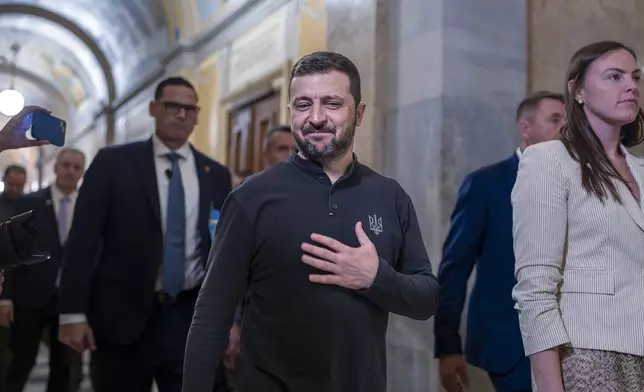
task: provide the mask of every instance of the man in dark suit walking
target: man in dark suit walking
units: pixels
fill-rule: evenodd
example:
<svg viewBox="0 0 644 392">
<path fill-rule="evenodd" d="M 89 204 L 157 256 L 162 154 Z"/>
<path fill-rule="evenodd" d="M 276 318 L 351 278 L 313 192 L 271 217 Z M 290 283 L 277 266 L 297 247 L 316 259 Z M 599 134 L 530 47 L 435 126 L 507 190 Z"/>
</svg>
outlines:
<svg viewBox="0 0 644 392">
<path fill-rule="evenodd" d="M 16 205 L 20 197 L 24 194 L 24 190 L 27 179 L 27 174 L 24 167 L 17 165 L 9 165 L 5 170 L 2 180 L 3 186 L 3 190 L 0 196 L 0 222 L 5 222 L 13 216 Z M 0 307 L 0 392 L 7 392 L 7 378 L 10 364 L 12 360 L 12 356 L 10 344 L 11 328 L 10 326 L 13 321 L 13 309 L 5 307 Z M 0 303 L 6 303 L 7 290 L 5 289 L 3 294 L 0 298 Z"/>
<path fill-rule="evenodd" d="M 49 144 L 49 141 L 36 140 L 32 140 L 27 137 L 26 133 L 29 129 L 25 125 L 24 119 L 27 114 L 37 111 L 50 113 L 50 111 L 41 107 L 31 105 L 25 107 L 17 114 L 9 119 L 9 120 L 0 131 L 0 152 L 7 150 L 40 146 Z M 12 216 L 17 196 L 22 196 L 26 180 L 26 172 L 23 167 L 15 165 L 11 165 L 6 168 L 3 180 L 4 189 L 0 197 L 0 222 L 4 222 Z M 9 318 L 12 314 L 8 312 L 4 314 L 0 312 L 0 392 L 6 392 L 6 380 L 8 369 L 12 356 L 10 349 L 10 330 L 9 326 L 10 322 Z M 0 272 L 0 292 L 2 289 L 2 272 Z"/>
<path fill-rule="evenodd" d="M 451 227 L 443 248 L 443 255 L 438 274 L 441 301 L 435 319 L 436 355 L 439 359 L 442 385 L 449 392 L 462 391 L 461 387 L 469 385 L 459 328 L 466 296 L 467 284 L 473 268 L 477 266 L 476 278 L 469 305 L 466 346 L 467 362 L 486 371 L 498 392 L 531 392 L 530 364 L 524 353 L 517 315 L 511 295 L 512 289 L 516 283 L 514 272 L 515 261 L 513 252 L 511 192 L 516 178 L 521 152 L 530 145 L 557 138 L 564 121 L 563 95 L 542 91 L 523 100 L 518 106 L 516 116 L 521 142 L 517 151 L 505 160 L 480 169 L 468 175 L 463 181 L 452 216 Z"/>
<path fill-rule="evenodd" d="M 220 209 L 231 188 L 231 176 L 226 168 L 194 149 L 188 142 L 198 117 L 197 95 L 193 86 L 184 78 L 172 77 L 161 82 L 149 107 L 150 115 L 155 118 L 156 132 L 149 140 L 104 148 L 97 154 L 87 172 L 77 201 L 73 225 L 69 237 L 60 293 L 60 340 L 78 351 L 93 350 L 93 386 L 96 392 L 149 392 L 154 379 L 160 392 L 181 392 L 184 350 L 196 299 L 203 277 L 211 241 L 208 224 L 211 209 Z M 223 372 L 217 373 L 223 383 Z"/>
<path fill-rule="evenodd" d="M 47 392 L 72 392 L 77 390 L 81 381 L 82 369 L 81 354 L 58 342 L 58 324 L 57 303 L 59 279 L 64 247 L 72 220 L 78 185 L 85 169 L 85 156 L 81 151 L 67 148 L 59 152 L 54 168 L 56 176 L 54 184 L 39 191 L 23 196 L 18 202 L 14 211 L 14 215 L 34 210 L 33 224 L 41 234 L 39 238 L 42 242 L 39 247 L 50 251 L 51 259 L 46 262 L 17 268 L 6 273 L 6 283 L 0 304 L 0 313 L 10 315 L 11 323 L 10 345 L 13 357 L 9 367 L 7 379 L 7 391 L 12 392 L 22 392 L 28 380 L 39 350 L 43 333 L 47 328 L 50 338 L 49 377 L 47 387 Z"/>
</svg>

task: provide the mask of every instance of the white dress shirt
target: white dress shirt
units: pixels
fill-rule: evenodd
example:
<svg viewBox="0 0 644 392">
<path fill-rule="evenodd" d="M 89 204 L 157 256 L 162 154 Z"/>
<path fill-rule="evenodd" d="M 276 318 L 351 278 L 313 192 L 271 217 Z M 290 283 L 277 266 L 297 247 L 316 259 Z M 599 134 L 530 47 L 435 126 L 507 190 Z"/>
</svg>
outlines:
<svg viewBox="0 0 644 392">
<path fill-rule="evenodd" d="M 174 152 L 182 156 L 179 162 L 185 197 L 186 231 L 186 264 L 184 286 L 186 290 L 196 287 L 200 282 L 204 274 L 204 269 L 201 260 L 200 243 L 201 239 L 198 228 L 199 218 L 199 181 L 193 153 L 191 146 L 187 143 Z M 169 180 L 166 171 L 171 169 L 172 163 L 165 155 L 172 151 L 154 135 L 152 139 L 159 195 L 161 218 L 163 233 L 165 233 L 168 200 Z M 157 283 L 157 291 L 162 290 L 160 273 Z"/>
<path fill-rule="evenodd" d="M 55 216 L 58 223 L 60 220 L 60 208 L 61 200 L 66 196 L 64 192 L 60 190 L 55 184 L 51 186 L 51 200 L 54 210 Z M 68 223 L 67 228 L 67 232 L 64 237 L 67 238 L 73 219 L 73 214 L 77 197 L 77 191 L 75 190 L 68 195 L 69 199 L 66 219 Z M 64 233 L 58 233 L 61 235 Z"/>
<path fill-rule="evenodd" d="M 156 172 L 162 228 L 165 234 L 168 198 L 169 180 L 166 171 L 171 169 L 173 163 L 165 156 L 172 151 L 182 156 L 179 162 L 185 196 L 186 228 L 186 257 L 184 289 L 188 290 L 196 287 L 201 281 L 205 272 L 201 259 L 200 244 L 201 239 L 198 227 L 199 219 L 199 181 L 193 152 L 188 142 L 177 150 L 171 151 L 155 134 L 152 139 L 154 159 Z M 60 316 L 60 324 L 87 322 L 84 314 L 68 314 Z M 156 286 L 157 292 L 162 290 L 161 268 Z"/>
<path fill-rule="evenodd" d="M 69 198 L 68 205 L 66 213 L 67 231 L 64 235 L 64 238 L 67 238 L 73 221 L 73 217 L 75 205 L 77 197 L 77 192 L 75 189 L 71 194 L 67 195 L 54 184 L 51 187 L 51 201 L 56 219 L 58 228 L 60 228 L 59 222 L 61 218 L 60 213 L 61 215 L 60 207 L 62 199 L 67 196 Z M 56 281 L 56 286 L 59 287 L 62 267 L 59 271 Z M 59 237 L 63 235 L 63 233 L 59 233 Z"/>
</svg>

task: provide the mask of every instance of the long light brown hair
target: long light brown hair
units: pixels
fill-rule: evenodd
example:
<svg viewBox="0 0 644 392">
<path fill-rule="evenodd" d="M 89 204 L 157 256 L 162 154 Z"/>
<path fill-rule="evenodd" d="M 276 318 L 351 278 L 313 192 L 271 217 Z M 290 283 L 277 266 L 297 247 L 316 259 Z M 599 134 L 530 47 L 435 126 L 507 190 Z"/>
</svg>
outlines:
<svg viewBox="0 0 644 392">
<path fill-rule="evenodd" d="M 591 64 L 599 58 L 608 53 L 618 50 L 626 50 L 637 60 L 635 52 L 630 48 L 618 42 L 604 41 L 584 46 L 573 55 L 568 68 L 565 91 L 566 123 L 562 129 L 562 140 L 570 155 L 581 165 L 582 186 L 590 193 L 596 195 L 603 203 L 610 194 L 616 201 L 622 203 L 614 180 L 621 181 L 626 185 L 626 181 L 612 164 L 599 139 L 591 127 L 582 105 L 575 101 L 575 94 L 583 83 Z M 621 127 L 620 134 L 620 142 L 626 147 L 632 147 L 641 143 L 644 139 L 644 115 L 640 107 L 636 120 Z M 568 81 L 572 81 L 572 89 L 568 88 Z"/>
</svg>

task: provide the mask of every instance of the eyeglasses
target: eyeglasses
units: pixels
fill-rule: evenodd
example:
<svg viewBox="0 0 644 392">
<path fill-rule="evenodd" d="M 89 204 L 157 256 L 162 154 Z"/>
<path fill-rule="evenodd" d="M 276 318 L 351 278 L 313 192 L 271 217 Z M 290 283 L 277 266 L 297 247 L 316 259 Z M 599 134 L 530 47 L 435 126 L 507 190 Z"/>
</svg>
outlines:
<svg viewBox="0 0 644 392">
<path fill-rule="evenodd" d="M 200 109 L 198 106 L 181 104 L 177 102 L 166 101 L 164 102 L 157 102 L 162 105 L 163 105 L 166 112 L 171 115 L 176 115 L 180 114 L 183 109 L 185 112 L 186 116 L 191 117 L 195 117 L 199 113 Z"/>
</svg>

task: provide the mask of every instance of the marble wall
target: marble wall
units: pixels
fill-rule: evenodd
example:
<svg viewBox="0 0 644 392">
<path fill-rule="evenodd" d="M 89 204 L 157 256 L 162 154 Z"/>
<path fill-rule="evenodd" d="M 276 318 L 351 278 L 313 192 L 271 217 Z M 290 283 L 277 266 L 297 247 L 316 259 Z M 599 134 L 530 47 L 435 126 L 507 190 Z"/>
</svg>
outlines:
<svg viewBox="0 0 644 392">
<path fill-rule="evenodd" d="M 335 1 L 328 0 L 328 49 L 343 53 L 356 62 L 362 73 L 364 101 L 367 105 L 367 118 L 357 133 L 356 152 L 362 161 L 400 182 L 413 199 L 433 266 L 437 270 L 443 241 L 449 226 L 449 218 L 461 181 L 468 172 L 513 154 L 517 141 L 513 116 L 516 105 L 525 95 L 527 86 L 527 70 L 526 0 L 402 0 L 398 1 L 374 0 Z M 433 357 L 433 322 L 419 322 L 392 316 L 388 338 L 389 390 L 393 392 L 440 391 L 436 363 Z M 471 368 L 473 390 L 484 392 L 493 390 L 484 374 Z"/>
<path fill-rule="evenodd" d="M 528 20 L 530 41 L 529 50 L 529 85 L 531 90 L 549 89 L 562 92 L 565 87 L 565 74 L 568 63 L 574 52 L 583 46 L 599 40 L 614 40 L 632 47 L 640 55 L 640 63 L 644 58 L 644 2 L 635 0 L 621 1 L 587 0 L 531 0 L 529 4 Z"/>
<path fill-rule="evenodd" d="M 382 52 L 379 44 L 380 38 L 376 27 L 388 18 L 382 14 L 384 7 L 379 3 L 386 3 L 388 0 L 358 0 L 354 1 L 326 0 L 327 34 L 327 49 L 347 55 L 356 65 L 361 72 L 362 92 L 362 99 L 367 107 L 361 126 L 356 135 L 356 151 L 360 160 L 370 165 L 377 170 L 382 167 L 384 151 L 381 141 L 383 136 L 383 115 L 381 103 L 383 91 L 379 89 L 378 83 L 381 69 L 381 65 L 386 54 Z"/>
<path fill-rule="evenodd" d="M 640 63 L 644 62 L 644 25 L 642 21 L 644 16 L 644 2 L 635 0 L 610 2 L 599 0 L 531 0 L 529 4 L 528 18 L 530 42 L 528 55 L 529 87 L 531 91 L 546 89 L 563 92 L 566 84 L 565 75 L 569 60 L 576 50 L 590 43 L 603 40 L 611 40 L 621 42 L 633 48 L 639 56 Z M 644 157 L 644 144 L 633 148 L 632 152 Z"/>
</svg>

